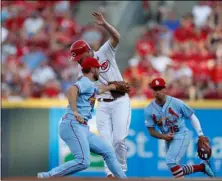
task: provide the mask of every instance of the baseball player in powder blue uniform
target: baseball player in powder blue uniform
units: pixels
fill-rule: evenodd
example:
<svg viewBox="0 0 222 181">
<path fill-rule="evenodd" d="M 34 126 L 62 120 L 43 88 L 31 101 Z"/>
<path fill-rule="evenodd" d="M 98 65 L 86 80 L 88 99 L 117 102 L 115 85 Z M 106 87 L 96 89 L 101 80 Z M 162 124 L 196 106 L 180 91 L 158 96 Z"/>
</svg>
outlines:
<svg viewBox="0 0 222 181">
<path fill-rule="evenodd" d="M 83 60 L 82 66 L 83 76 L 81 77 L 69 88 L 67 98 L 68 96 L 69 104 L 67 108 L 67 113 L 63 117 L 60 122 L 59 131 L 60 129 L 60 136 L 66 143 L 69 147 L 75 158 L 74 160 L 65 163 L 55 168 L 48 172 L 42 172 L 37 174 L 39 178 L 55 177 L 59 177 L 64 176 L 86 169 L 90 166 L 90 151 L 97 154 L 102 155 L 107 165 L 114 175 L 121 178 L 126 178 L 125 174 L 122 170 L 120 165 L 116 158 L 115 153 L 113 149 L 110 145 L 106 144 L 102 138 L 96 135 L 89 131 L 89 127 L 87 124 L 88 120 L 92 118 L 91 110 L 92 112 L 94 105 L 96 99 L 95 96 L 104 92 L 116 89 L 115 85 L 112 84 L 98 88 L 94 85 L 93 81 L 97 81 L 99 77 L 99 69 L 100 65 L 96 59 L 91 57 L 88 57 Z"/>
<path fill-rule="evenodd" d="M 195 115 L 193 110 L 182 101 L 176 98 L 166 95 L 166 84 L 163 78 L 155 78 L 149 85 L 153 91 L 155 99 L 145 108 L 145 124 L 149 131 L 150 135 L 158 139 L 164 139 L 166 142 L 166 162 L 172 174 L 176 178 L 182 178 L 186 175 L 196 172 L 202 172 L 206 173 L 209 177 L 214 177 L 214 173 L 211 168 L 208 162 L 206 161 L 201 164 L 197 165 L 180 165 L 180 162 L 184 155 L 188 147 L 191 137 L 190 131 L 188 129 L 185 124 L 185 118 L 190 120 L 197 133 L 199 137 L 204 136 L 198 119 Z M 160 132 L 156 131 L 154 127 L 158 126 Z"/>
</svg>

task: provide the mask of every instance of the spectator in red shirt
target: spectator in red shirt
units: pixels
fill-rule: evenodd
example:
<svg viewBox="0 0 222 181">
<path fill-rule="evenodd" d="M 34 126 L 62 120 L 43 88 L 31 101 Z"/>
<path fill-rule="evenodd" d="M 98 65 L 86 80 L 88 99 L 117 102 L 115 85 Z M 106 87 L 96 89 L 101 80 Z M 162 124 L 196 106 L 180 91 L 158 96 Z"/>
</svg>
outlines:
<svg viewBox="0 0 222 181">
<path fill-rule="evenodd" d="M 174 41 L 178 42 L 176 43 L 181 43 L 185 42 L 189 40 L 194 36 L 193 29 L 193 25 L 191 19 L 189 15 L 186 15 L 182 17 L 180 23 L 180 27 L 175 30 L 174 33 L 173 37 Z"/>
<path fill-rule="evenodd" d="M 194 41 L 196 43 L 202 42 L 206 43 L 206 41 L 208 37 L 208 32 L 205 30 L 201 28 L 195 28 L 194 31 L 194 36 L 192 37 L 192 41 Z"/>
<path fill-rule="evenodd" d="M 217 57 L 216 58 L 215 64 L 211 72 L 212 80 L 217 84 L 221 83 L 222 81 L 222 44 L 220 44 L 217 49 L 216 54 Z"/>
<path fill-rule="evenodd" d="M 55 79 L 53 79 L 47 82 L 46 83 L 43 88 L 42 97 L 51 98 L 58 98 L 59 95 L 61 91 L 60 89 L 61 89 L 59 81 Z"/>
</svg>

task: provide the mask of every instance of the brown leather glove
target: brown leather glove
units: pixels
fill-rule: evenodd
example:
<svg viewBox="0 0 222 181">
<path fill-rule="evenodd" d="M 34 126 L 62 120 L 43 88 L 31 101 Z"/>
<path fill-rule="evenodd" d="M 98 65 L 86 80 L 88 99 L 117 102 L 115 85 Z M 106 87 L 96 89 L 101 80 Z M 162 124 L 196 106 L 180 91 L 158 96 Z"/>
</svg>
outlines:
<svg viewBox="0 0 222 181">
<path fill-rule="evenodd" d="M 130 92 L 130 87 L 128 83 L 124 81 L 112 81 L 107 84 L 111 85 L 109 84 L 114 84 L 116 88 L 116 90 L 111 90 L 110 92 L 113 97 L 113 98 L 117 99 L 116 98 L 126 95 L 125 94 Z"/>
<path fill-rule="evenodd" d="M 211 149 L 210 143 L 208 137 L 202 136 L 200 136 L 198 140 L 197 147 L 198 157 L 199 155 L 200 159 L 204 160 L 208 160 L 211 156 L 212 152 L 212 147 Z"/>
</svg>

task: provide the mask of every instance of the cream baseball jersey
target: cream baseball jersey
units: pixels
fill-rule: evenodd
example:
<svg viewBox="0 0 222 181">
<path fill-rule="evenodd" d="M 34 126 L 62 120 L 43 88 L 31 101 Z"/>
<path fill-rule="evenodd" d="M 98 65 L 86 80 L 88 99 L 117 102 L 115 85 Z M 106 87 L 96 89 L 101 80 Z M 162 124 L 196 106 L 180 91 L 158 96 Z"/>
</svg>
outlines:
<svg viewBox="0 0 222 181">
<path fill-rule="evenodd" d="M 101 65 L 99 72 L 100 72 L 99 80 L 96 83 L 97 86 L 102 85 L 108 85 L 106 84 L 110 81 L 122 81 L 123 79 L 116 62 L 115 55 L 116 51 L 118 46 L 115 48 L 112 47 L 109 40 L 105 42 L 98 51 L 94 52 L 94 58 L 96 58 L 99 62 Z M 101 98 L 99 97 L 106 98 L 112 98 L 110 92 L 105 92 L 104 94 L 96 96 L 98 97 L 96 98 Z"/>
</svg>

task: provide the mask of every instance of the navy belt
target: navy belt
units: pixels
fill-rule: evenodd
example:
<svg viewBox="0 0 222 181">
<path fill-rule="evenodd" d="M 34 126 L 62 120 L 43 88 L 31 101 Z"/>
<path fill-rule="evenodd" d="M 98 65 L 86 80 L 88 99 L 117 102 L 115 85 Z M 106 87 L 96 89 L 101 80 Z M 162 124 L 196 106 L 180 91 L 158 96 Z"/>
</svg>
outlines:
<svg viewBox="0 0 222 181">
<path fill-rule="evenodd" d="M 117 99 L 111 99 L 103 98 L 99 98 L 98 101 L 101 102 L 112 102 L 116 100 Z"/>
</svg>

